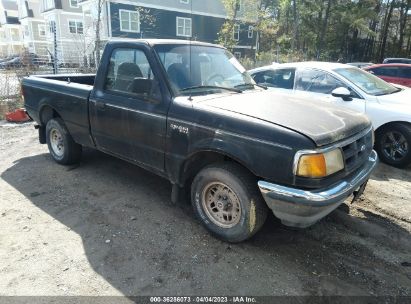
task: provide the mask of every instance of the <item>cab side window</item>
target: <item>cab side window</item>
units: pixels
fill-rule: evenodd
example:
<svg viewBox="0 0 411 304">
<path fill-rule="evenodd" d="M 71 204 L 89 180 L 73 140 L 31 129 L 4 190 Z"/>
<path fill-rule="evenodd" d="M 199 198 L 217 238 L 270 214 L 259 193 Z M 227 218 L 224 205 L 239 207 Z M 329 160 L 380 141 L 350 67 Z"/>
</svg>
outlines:
<svg viewBox="0 0 411 304">
<path fill-rule="evenodd" d="M 146 56 L 143 51 L 136 49 L 119 48 L 113 51 L 110 60 L 105 83 L 105 90 L 134 96 L 139 98 L 151 100 L 161 100 L 161 95 L 159 86 L 156 80 Z"/>
<path fill-rule="evenodd" d="M 348 87 L 344 83 L 332 76 L 325 72 L 319 70 L 311 69 L 306 69 L 299 72 L 296 84 L 296 90 L 313 92 L 316 93 L 330 94 L 335 89 L 339 87 Z"/>
</svg>

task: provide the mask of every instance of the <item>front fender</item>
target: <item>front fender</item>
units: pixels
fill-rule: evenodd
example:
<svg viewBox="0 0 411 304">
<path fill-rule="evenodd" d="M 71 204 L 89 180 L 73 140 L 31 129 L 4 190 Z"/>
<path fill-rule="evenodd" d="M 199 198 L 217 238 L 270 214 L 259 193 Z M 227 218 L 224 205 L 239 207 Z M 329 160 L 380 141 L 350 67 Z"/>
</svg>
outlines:
<svg viewBox="0 0 411 304">
<path fill-rule="evenodd" d="M 231 132 L 218 129 L 214 130 L 208 127 L 201 127 L 197 125 L 189 127 L 190 131 L 189 134 L 184 134 L 176 130 L 169 132 L 166 156 L 166 169 L 172 182 L 182 185 L 185 180 L 185 166 L 197 153 L 213 152 L 230 158 L 241 164 L 256 176 L 270 180 L 282 181 L 289 184 L 292 180 L 292 162 L 295 151 L 291 147 Z"/>
<path fill-rule="evenodd" d="M 224 136 L 220 135 L 213 138 L 206 138 L 201 140 L 197 142 L 191 147 L 190 151 L 189 158 L 198 153 L 206 151 L 218 153 L 229 157 L 235 160 L 247 168 L 252 172 L 255 173 L 252 166 L 253 161 L 249 149 L 244 149 L 244 146 L 242 142 L 237 140 L 235 141 L 230 136 Z"/>
</svg>

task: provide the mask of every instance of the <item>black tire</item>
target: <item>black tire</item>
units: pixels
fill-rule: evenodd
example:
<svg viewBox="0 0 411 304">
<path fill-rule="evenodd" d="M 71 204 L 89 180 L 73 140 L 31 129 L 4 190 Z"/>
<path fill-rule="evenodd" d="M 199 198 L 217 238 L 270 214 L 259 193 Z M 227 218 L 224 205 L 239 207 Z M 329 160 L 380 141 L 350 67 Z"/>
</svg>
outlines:
<svg viewBox="0 0 411 304">
<path fill-rule="evenodd" d="M 406 124 L 398 123 L 394 123 L 384 127 L 376 132 L 376 139 L 375 148 L 382 162 L 398 168 L 403 168 L 407 166 L 411 163 L 411 126 Z M 398 152 L 391 153 L 394 149 Z M 395 139 L 391 141 L 390 137 Z"/>
<path fill-rule="evenodd" d="M 49 151 L 55 161 L 60 164 L 65 165 L 71 165 L 79 162 L 81 158 L 82 146 L 74 142 L 65 125 L 62 119 L 58 118 L 53 118 L 47 122 L 46 129 L 46 139 Z"/>
<path fill-rule="evenodd" d="M 201 170 L 194 179 L 191 188 L 191 200 L 195 213 L 207 230 L 217 237 L 228 242 L 240 242 L 250 238 L 262 227 L 267 217 L 267 207 L 258 189 L 257 182 L 255 178 L 246 170 L 234 163 L 226 162 L 208 166 Z M 222 223 L 216 224 L 217 220 L 215 219 L 217 212 L 211 211 L 206 206 L 206 201 L 205 197 L 208 189 L 212 190 L 214 184 L 221 188 L 225 186 L 230 190 L 229 198 L 225 197 L 224 203 L 230 202 L 225 206 L 232 211 L 236 208 L 230 207 L 234 204 L 241 207 L 240 214 L 234 212 L 239 216 L 227 217 L 232 219 L 231 227 L 221 227 Z M 216 210 L 218 204 L 221 204 L 222 199 L 218 199 L 218 203 L 214 205 Z M 212 199 L 207 200 L 212 202 Z M 214 216 L 210 215 L 213 212 Z"/>
</svg>

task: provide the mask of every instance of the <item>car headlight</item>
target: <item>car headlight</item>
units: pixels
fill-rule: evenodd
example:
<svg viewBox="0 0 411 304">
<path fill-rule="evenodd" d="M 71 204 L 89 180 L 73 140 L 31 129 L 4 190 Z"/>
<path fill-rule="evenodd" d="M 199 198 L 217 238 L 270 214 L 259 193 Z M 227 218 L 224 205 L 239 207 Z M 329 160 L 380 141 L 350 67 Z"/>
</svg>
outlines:
<svg viewBox="0 0 411 304">
<path fill-rule="evenodd" d="M 344 162 L 341 150 L 339 149 L 335 149 L 330 151 L 322 153 L 311 153 L 309 154 L 299 153 L 299 157 L 296 164 L 295 173 L 297 176 L 313 178 L 320 178 L 325 177 L 344 169 Z"/>
</svg>

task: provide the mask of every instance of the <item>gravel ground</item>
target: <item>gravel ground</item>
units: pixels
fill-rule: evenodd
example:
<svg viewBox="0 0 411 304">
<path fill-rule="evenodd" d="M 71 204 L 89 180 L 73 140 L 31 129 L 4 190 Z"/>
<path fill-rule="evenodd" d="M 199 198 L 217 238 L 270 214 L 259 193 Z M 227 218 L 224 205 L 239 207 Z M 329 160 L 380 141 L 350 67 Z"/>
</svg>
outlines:
<svg viewBox="0 0 411 304">
<path fill-rule="evenodd" d="M 38 144 L 37 135 L 32 123 L 17 125 L 1 122 L 0 130 L 0 295 L 134 295 L 372 295 L 411 296 L 411 168 L 400 170 L 380 164 L 360 201 L 354 204 L 347 203 L 311 228 L 294 231 L 281 226 L 272 216 L 254 238 L 241 244 L 231 245 L 211 237 L 193 217 L 189 204 L 174 205 L 170 203 L 171 187 L 167 181 L 125 162 L 92 150 L 86 150 L 80 166 L 64 167 L 53 162 L 45 145 Z"/>
</svg>

